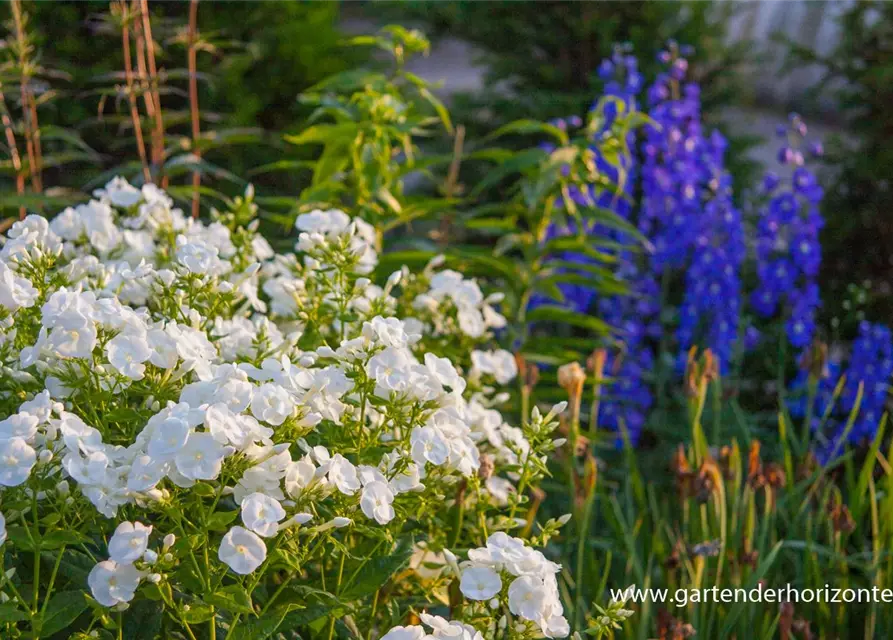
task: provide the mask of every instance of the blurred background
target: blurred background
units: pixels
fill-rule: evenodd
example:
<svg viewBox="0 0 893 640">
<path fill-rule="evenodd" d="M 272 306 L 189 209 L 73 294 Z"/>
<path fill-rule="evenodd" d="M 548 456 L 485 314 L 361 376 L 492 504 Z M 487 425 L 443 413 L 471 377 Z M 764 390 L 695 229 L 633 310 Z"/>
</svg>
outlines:
<svg viewBox="0 0 893 640">
<path fill-rule="evenodd" d="M 410 70 L 429 80 L 440 81 L 439 92 L 470 139 L 516 118 L 547 119 L 585 113 L 602 89 L 597 67 L 617 43 L 628 43 L 649 78 L 656 69 L 656 54 L 670 39 L 692 47 L 690 76 L 702 87 L 705 123 L 719 128 L 731 140 L 730 167 L 738 191 L 746 191 L 775 159 L 775 126 L 793 110 L 805 115 L 811 126 L 810 135 L 824 142 L 825 227 L 823 288 L 829 300 L 854 298 L 889 315 L 893 223 L 890 219 L 893 117 L 893 4 L 852 0 L 764 2 L 461 2 L 203 2 L 190 22 L 190 2 L 149 2 L 167 133 L 182 133 L 184 148 L 193 123 L 188 108 L 188 53 L 194 50 L 199 82 L 202 168 L 215 188 L 235 193 L 244 175 L 266 194 L 295 195 L 306 185 L 313 150 L 284 144 L 281 136 L 304 129 L 310 108 L 297 99 L 304 90 L 336 71 L 377 62 L 367 53 L 342 45 L 345 36 L 373 32 L 386 23 L 396 23 L 423 30 L 435 43 L 429 56 L 413 60 Z M 16 91 L 26 73 L 41 129 L 41 190 L 63 202 L 67 191 L 83 191 L 137 165 L 124 85 L 119 2 L 24 2 L 5 3 L 4 63 L 0 75 L 8 114 L 18 113 L 24 100 Z M 5 207 L 16 208 L 26 196 L 15 191 L 13 159 L 3 158 Z"/>
</svg>

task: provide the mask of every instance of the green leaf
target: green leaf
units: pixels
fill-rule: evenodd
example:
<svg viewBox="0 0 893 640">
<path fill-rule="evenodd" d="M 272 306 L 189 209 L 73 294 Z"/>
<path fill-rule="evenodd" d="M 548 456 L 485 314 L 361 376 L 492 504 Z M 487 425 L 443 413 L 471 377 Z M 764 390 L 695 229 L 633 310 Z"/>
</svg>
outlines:
<svg viewBox="0 0 893 640">
<path fill-rule="evenodd" d="M 229 585 L 205 597 L 205 601 L 209 604 L 216 606 L 233 613 L 249 614 L 254 613 L 251 598 L 247 591 L 240 585 Z"/>
<path fill-rule="evenodd" d="M 196 604 L 190 606 L 189 610 L 183 612 L 182 616 L 185 621 L 190 624 L 198 624 L 206 622 L 214 617 L 214 608 L 210 605 Z"/>
<path fill-rule="evenodd" d="M 745 588 L 749 590 L 755 587 L 757 583 L 761 580 L 775 560 L 785 541 L 779 541 L 763 559 L 751 575 L 748 584 Z M 748 604 L 743 600 L 734 604 L 725 615 L 723 619 L 724 625 L 720 633 L 715 637 L 725 638 L 730 637 L 732 630 L 737 619 Z"/>
<path fill-rule="evenodd" d="M 449 134 L 453 135 L 453 128 L 448 110 L 442 102 L 427 88 L 421 87 L 419 89 L 419 93 L 435 110 L 444 126 Z"/>
<path fill-rule="evenodd" d="M 390 554 L 374 557 L 360 565 L 352 582 L 339 594 L 340 598 L 346 601 L 358 599 L 373 594 L 380 588 L 396 573 L 407 565 L 412 554 L 412 545 L 404 545 Z"/>
<path fill-rule="evenodd" d="M 310 127 L 296 135 L 286 135 L 285 140 L 295 145 L 316 144 L 329 144 L 337 141 L 342 142 L 347 139 L 354 137 L 357 132 L 357 125 L 352 122 L 346 122 L 335 124 L 321 124 Z"/>
<path fill-rule="evenodd" d="M 280 628 L 292 629 L 307 624 L 325 616 L 340 616 L 348 609 L 344 608 L 333 608 L 327 605 L 315 605 L 305 608 L 294 610 L 294 605 L 289 605 L 269 612 L 257 618 L 244 621 L 237 626 L 231 635 L 231 640 L 263 640 L 270 637 Z"/>
<path fill-rule="evenodd" d="M 31 538 L 27 529 L 20 526 L 11 526 L 7 528 L 7 539 L 11 546 L 17 549 L 22 550 L 32 551 L 35 549 L 35 541 Z"/>
<path fill-rule="evenodd" d="M 6 603 L 4 604 L 0 604 L 0 623 L 13 623 L 29 619 L 29 615 L 27 613 L 23 612 L 13 603 Z"/>
<path fill-rule="evenodd" d="M 474 198 L 512 174 L 521 173 L 525 170 L 535 166 L 542 162 L 546 156 L 545 152 L 540 149 L 530 149 L 515 154 L 510 158 L 498 165 L 484 176 L 477 184 L 469 195 Z"/>
<path fill-rule="evenodd" d="M 86 554 L 80 551 L 73 549 L 67 549 L 59 565 L 59 574 L 65 577 L 71 581 L 78 584 L 84 584 L 90 572 L 96 563 Z M 58 554 L 48 551 L 41 552 L 41 559 L 46 566 L 52 568 L 55 564 Z"/>
<path fill-rule="evenodd" d="M 506 124 L 484 138 L 484 142 L 490 140 L 509 134 L 522 134 L 541 133 L 549 135 L 554 138 L 562 145 L 568 144 L 569 140 L 567 133 L 556 126 L 547 123 L 529 119 L 521 119 Z"/>
<path fill-rule="evenodd" d="M 582 217 L 594 220 L 608 227 L 628 234 L 635 239 L 650 251 L 652 251 L 653 247 L 650 242 L 637 228 L 624 218 L 613 211 L 600 207 L 583 206 L 579 206 L 579 211 Z"/>
<path fill-rule="evenodd" d="M 592 316 L 579 313 L 558 306 L 550 305 L 543 305 L 531 311 L 527 314 L 527 321 L 534 322 L 541 321 L 565 324 L 590 330 L 598 334 L 608 334 L 611 330 L 611 326 L 599 319 Z"/>
<path fill-rule="evenodd" d="M 215 531 L 224 531 L 228 530 L 230 524 L 236 519 L 239 514 L 239 510 L 233 510 L 231 511 L 219 511 L 212 514 L 208 519 L 207 525 L 210 530 Z"/>
<path fill-rule="evenodd" d="M 139 600 L 132 603 L 124 616 L 123 636 L 129 640 L 153 640 L 161 635 L 164 612 L 163 605 L 159 602 L 144 600 Z"/>
<path fill-rule="evenodd" d="M 74 590 L 58 592 L 51 597 L 46 610 L 43 614 L 39 623 L 35 623 L 35 627 L 40 629 L 40 638 L 49 637 L 69 627 L 88 606 L 84 592 Z"/>
<path fill-rule="evenodd" d="M 47 550 L 59 549 L 63 546 L 73 545 L 86 543 L 90 541 L 88 537 L 82 533 L 76 531 L 63 529 L 52 531 L 46 534 L 40 539 L 40 548 Z"/>
</svg>

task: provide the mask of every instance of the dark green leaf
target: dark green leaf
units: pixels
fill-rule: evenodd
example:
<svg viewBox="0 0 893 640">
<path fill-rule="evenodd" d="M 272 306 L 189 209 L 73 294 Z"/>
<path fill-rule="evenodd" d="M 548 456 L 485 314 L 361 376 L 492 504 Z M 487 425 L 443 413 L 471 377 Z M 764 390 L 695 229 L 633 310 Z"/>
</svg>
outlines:
<svg viewBox="0 0 893 640">
<path fill-rule="evenodd" d="M 230 511 L 220 511 L 216 512 L 209 517 L 207 525 L 210 530 L 215 531 L 226 531 L 239 514 L 239 510 L 234 510 Z"/>
<path fill-rule="evenodd" d="M 29 615 L 27 613 L 23 612 L 13 603 L 6 603 L 4 604 L 0 604 L 0 623 L 12 623 L 29 619 Z"/>
<path fill-rule="evenodd" d="M 40 638 L 46 638 L 69 627 L 88 606 L 84 592 L 75 590 L 58 592 L 52 596 L 41 619 L 41 623 L 35 623 L 35 627 L 40 627 Z"/>
<path fill-rule="evenodd" d="M 386 583 L 390 578 L 407 564 L 412 554 L 412 545 L 406 545 L 390 554 L 371 558 L 360 567 L 353 581 L 338 596 L 344 600 L 348 601 L 365 597 L 374 593 Z"/>
<path fill-rule="evenodd" d="M 251 598 L 247 591 L 241 585 L 229 585 L 204 598 L 208 604 L 216 606 L 233 613 L 239 613 L 248 614 L 253 613 Z"/>
<path fill-rule="evenodd" d="M 598 334 L 608 334 L 611 330 L 609 325 L 601 320 L 592 316 L 575 312 L 558 306 L 549 305 L 545 305 L 536 308 L 527 314 L 527 320 L 533 322 L 541 321 L 565 324 L 590 330 Z"/>
</svg>

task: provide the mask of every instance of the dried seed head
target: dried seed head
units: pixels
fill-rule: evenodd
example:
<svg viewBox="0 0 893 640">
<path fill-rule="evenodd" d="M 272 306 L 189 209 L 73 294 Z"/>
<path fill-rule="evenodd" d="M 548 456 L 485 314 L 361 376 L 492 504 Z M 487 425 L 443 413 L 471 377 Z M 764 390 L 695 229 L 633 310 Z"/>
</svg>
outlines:
<svg viewBox="0 0 893 640">
<path fill-rule="evenodd" d="M 582 393 L 583 386 L 586 380 L 586 373 L 577 361 L 561 366 L 558 370 L 558 385 L 568 393 L 569 398 L 574 399 L 578 398 Z"/>
</svg>

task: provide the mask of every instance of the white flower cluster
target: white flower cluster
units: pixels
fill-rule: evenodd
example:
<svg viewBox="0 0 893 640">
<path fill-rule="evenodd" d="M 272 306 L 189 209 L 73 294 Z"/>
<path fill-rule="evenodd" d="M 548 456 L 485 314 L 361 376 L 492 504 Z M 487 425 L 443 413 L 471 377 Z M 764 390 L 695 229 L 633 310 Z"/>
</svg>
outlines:
<svg viewBox="0 0 893 640">
<path fill-rule="evenodd" d="M 108 543 L 108 550 L 110 558 L 95 565 L 88 576 L 88 584 L 95 599 L 104 606 L 122 606 L 133 598 L 140 582 L 144 579 L 157 583 L 162 577 L 151 569 L 159 560 L 159 553 L 148 548 L 153 527 L 144 525 L 139 522 L 124 522 L 119 524 Z M 163 541 L 162 556 L 173 546 L 176 537 L 172 534 L 168 534 Z"/>
<path fill-rule="evenodd" d="M 276 255 L 251 222 L 247 227 L 231 224 L 223 213 L 209 225 L 185 216 L 166 194 L 151 184 L 137 189 L 118 177 L 94 194 L 98 199 L 64 211 L 50 222 L 35 215 L 13 224 L 0 251 L 0 408 L 0 498 L 5 508 L 36 494 L 40 500 L 68 492 L 69 482 L 104 516 L 113 519 L 126 504 L 158 516 L 174 498 L 205 484 L 220 510 L 240 510 L 242 526 L 232 526 L 217 544 L 218 558 L 239 575 L 253 572 L 265 562 L 268 539 L 314 520 L 317 530 L 348 525 L 361 512 L 370 524 L 387 525 L 398 516 L 402 498 L 476 475 L 486 455 L 498 465 L 488 470 L 485 486 L 494 504 L 505 503 L 513 489 L 513 471 L 500 472 L 500 465 L 516 468 L 531 448 L 521 431 L 505 423 L 493 406 L 501 397 L 470 389 L 452 360 L 426 350 L 421 336 L 455 330 L 479 340 L 506 323 L 475 283 L 452 271 L 425 273 L 431 287 L 401 307 L 424 311 L 403 321 L 392 315 L 402 304 L 393 294 L 405 271 L 393 275 L 383 289 L 367 279 L 377 262 L 375 230 L 340 211 L 316 211 L 297 217 L 297 255 Z M 97 602 L 109 606 L 129 601 L 152 564 L 146 545 L 152 526 L 122 522 L 109 543 L 110 559 L 99 563 L 89 577 Z M 534 604 L 513 595 L 521 614 L 555 633 L 559 611 L 550 598 L 548 577 L 527 572 Z M 508 352 L 467 351 L 458 358 L 473 361 L 475 372 L 505 384 L 517 371 Z M 5 521 L 0 513 L 0 545 L 6 537 Z"/>
<path fill-rule="evenodd" d="M 431 629 L 430 634 L 422 625 L 396 626 L 382 636 L 381 640 L 484 640 L 482 633 L 470 625 L 457 621 L 451 621 L 439 616 L 423 613 L 419 616 L 424 625 Z"/>
<path fill-rule="evenodd" d="M 560 570 L 560 566 L 550 561 L 538 550 L 526 546 L 524 541 L 498 531 L 489 537 L 485 547 L 469 550 L 468 560 L 461 565 L 460 590 L 465 597 L 477 601 L 488 601 L 505 595 L 511 613 L 535 624 L 546 637 L 566 637 L 569 633 L 569 625 L 563 614 L 556 577 Z"/>
<path fill-rule="evenodd" d="M 452 270 L 444 270 L 436 273 L 426 270 L 430 287 L 428 291 L 416 297 L 412 303 L 415 310 L 427 312 L 432 321 L 434 335 L 450 332 L 453 321 L 457 324 L 462 333 L 472 338 L 481 338 L 489 329 L 500 329 L 506 326 L 506 319 L 494 309 L 493 305 L 502 301 L 504 295 L 498 292 L 486 298 L 475 280 L 464 278 L 462 274 Z M 455 310 L 455 319 L 446 313 L 450 309 Z M 435 267 L 439 262 L 434 262 Z"/>
</svg>

